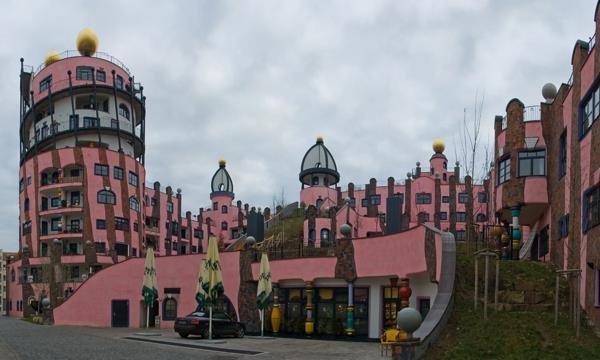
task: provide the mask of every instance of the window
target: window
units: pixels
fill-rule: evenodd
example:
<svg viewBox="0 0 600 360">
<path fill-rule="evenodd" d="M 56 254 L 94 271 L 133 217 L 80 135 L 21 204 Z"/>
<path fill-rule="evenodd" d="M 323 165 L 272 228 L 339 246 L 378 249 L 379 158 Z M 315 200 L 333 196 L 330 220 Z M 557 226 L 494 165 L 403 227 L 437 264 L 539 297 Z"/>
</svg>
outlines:
<svg viewBox="0 0 600 360">
<path fill-rule="evenodd" d="M 478 202 L 481 203 L 487 203 L 487 193 L 485 192 L 479 192 L 478 195 Z"/>
<path fill-rule="evenodd" d="M 225 205 L 224 204 L 221 208 L 221 212 L 224 214 L 228 213 L 228 207 Z"/>
<path fill-rule="evenodd" d="M 129 219 L 127 218 L 120 217 L 116 217 L 114 218 L 115 224 L 115 228 L 116 230 L 129 231 Z"/>
<path fill-rule="evenodd" d="M 369 198 L 370 204 L 373 205 L 380 205 L 381 203 L 381 195 L 371 195 Z"/>
<path fill-rule="evenodd" d="M 591 228 L 600 224 L 600 186 L 588 190 L 584 193 L 583 200 L 583 211 L 582 215 L 583 219 L 583 232 L 585 233 Z"/>
<path fill-rule="evenodd" d="M 501 184 L 509 180 L 510 180 L 510 157 L 508 157 L 503 159 L 498 162 L 497 173 L 497 178 L 498 184 Z"/>
<path fill-rule="evenodd" d="M 126 105 L 120 103 L 118 111 L 119 116 L 121 116 L 127 119 L 131 118 L 129 117 L 130 115 L 129 110 Z"/>
<path fill-rule="evenodd" d="M 430 222 L 430 217 L 429 213 L 425 212 L 420 212 L 417 217 L 418 217 L 418 223 Z"/>
<path fill-rule="evenodd" d="M 104 176 L 108 176 L 108 165 L 99 164 L 95 164 L 94 167 L 94 174 L 97 175 Z"/>
<path fill-rule="evenodd" d="M 177 317 L 177 301 L 173 298 L 167 298 L 163 303 L 163 320 L 175 320 Z"/>
<path fill-rule="evenodd" d="M 52 84 L 52 75 L 50 75 L 39 82 L 39 92 L 45 91 L 51 88 Z"/>
<path fill-rule="evenodd" d="M 442 220 L 448 220 L 448 216 L 447 212 L 439 212 L 439 219 Z"/>
<path fill-rule="evenodd" d="M 21 178 L 19 182 L 19 192 L 22 192 L 23 191 L 25 187 L 25 183 L 24 178 Z"/>
<path fill-rule="evenodd" d="M 58 218 L 52 218 L 51 221 L 51 231 L 62 231 L 62 222 L 60 217 L 56 217 Z"/>
<path fill-rule="evenodd" d="M 117 74 L 115 84 L 118 89 L 123 89 L 123 76 L 122 78 L 119 74 L 118 76 Z"/>
<path fill-rule="evenodd" d="M 464 204 L 468 203 L 469 198 L 468 193 L 464 192 L 462 192 L 458 194 L 458 202 Z"/>
<path fill-rule="evenodd" d="M 562 239 L 563 238 L 568 237 L 569 225 L 569 214 L 564 214 L 566 215 L 562 215 L 559 219 L 558 228 L 558 239 Z"/>
<path fill-rule="evenodd" d="M 24 201 L 23 208 L 25 212 L 29 211 L 29 205 L 30 203 L 29 198 L 25 198 Z"/>
<path fill-rule="evenodd" d="M 430 309 L 430 298 L 428 297 L 424 298 L 418 298 L 418 305 L 419 311 L 421 315 L 422 319 L 425 319 Z"/>
<path fill-rule="evenodd" d="M 130 209 L 131 209 L 138 212 L 140 211 L 140 207 L 138 199 L 135 196 L 131 196 L 129 199 L 129 205 Z"/>
<path fill-rule="evenodd" d="M 116 243 L 114 246 L 115 251 L 118 256 L 128 256 L 129 253 L 127 244 L 120 243 Z"/>
<path fill-rule="evenodd" d="M 122 168 L 118 167 L 115 166 L 113 170 L 113 174 L 114 178 L 119 180 L 123 179 L 124 174 L 124 170 Z"/>
<path fill-rule="evenodd" d="M 466 222 L 466 213 L 464 212 L 456 212 L 456 222 Z"/>
<path fill-rule="evenodd" d="M 96 222 L 96 228 L 99 229 L 106 229 L 106 223 L 105 219 L 97 219 Z"/>
<path fill-rule="evenodd" d="M 353 197 L 349 197 L 348 200 L 349 198 L 348 204 L 351 208 L 355 208 L 356 204 L 356 199 Z"/>
<path fill-rule="evenodd" d="M 85 117 L 84 115 L 83 120 L 83 127 L 86 128 L 95 128 L 100 126 L 100 122 L 98 118 L 92 117 Z"/>
<path fill-rule="evenodd" d="M 213 202 L 212 210 L 218 210 L 218 202 Z"/>
<path fill-rule="evenodd" d="M 120 128 L 119 123 L 119 121 L 115 119 L 111 119 L 111 128 L 114 129 L 118 129 Z"/>
<path fill-rule="evenodd" d="M 416 196 L 416 204 L 431 204 L 431 193 L 417 193 Z"/>
<path fill-rule="evenodd" d="M 168 201 L 166 205 L 167 205 L 166 208 L 167 208 L 167 212 L 172 213 L 173 211 L 173 203 L 169 201 Z"/>
<path fill-rule="evenodd" d="M 88 66 L 77 66 L 76 69 L 76 79 L 79 80 L 93 80 L 92 74 L 94 69 Z"/>
<path fill-rule="evenodd" d="M 330 237 L 330 230 L 326 228 L 322 228 L 320 234 L 320 238 L 321 242 L 320 246 L 323 247 L 328 247 L 333 245 L 331 240 Z"/>
<path fill-rule="evenodd" d="M 228 223 L 224 221 L 221 224 L 221 229 L 223 230 L 227 230 L 228 228 Z"/>
<path fill-rule="evenodd" d="M 199 229 L 195 229 L 194 232 L 194 237 L 199 239 L 203 239 L 203 230 Z"/>
<path fill-rule="evenodd" d="M 545 150 L 541 150 L 539 151 L 525 151 L 519 153 L 519 176 L 541 176 L 545 175 Z"/>
<path fill-rule="evenodd" d="M 137 186 L 138 186 L 138 175 L 130 171 L 128 175 L 128 180 L 130 185 Z"/>
<path fill-rule="evenodd" d="M 319 178 L 317 176 L 313 176 L 312 179 L 312 184 L 313 186 L 318 185 L 319 185 Z"/>
<path fill-rule="evenodd" d="M 75 115 L 70 115 L 69 118 L 69 129 L 72 130 L 79 128 L 79 117 L 76 113 Z"/>
<path fill-rule="evenodd" d="M 54 197 L 52 198 L 51 199 L 51 207 L 56 208 L 61 206 L 61 199 L 58 197 Z"/>
<path fill-rule="evenodd" d="M 106 190 L 102 190 L 97 193 L 97 201 L 98 203 L 115 205 L 116 203 L 116 199 L 115 195 L 112 191 Z"/>
<path fill-rule="evenodd" d="M 487 217 L 486 214 L 480 213 L 479 212 L 476 216 L 476 222 L 483 222 L 487 221 Z"/>
<path fill-rule="evenodd" d="M 559 141 L 559 178 L 561 178 L 566 175 L 567 157 L 567 133 L 566 128 L 561 135 Z"/>
<path fill-rule="evenodd" d="M 105 71 L 101 70 L 97 70 L 96 73 L 96 80 L 102 82 L 106 82 L 106 75 Z"/>
<path fill-rule="evenodd" d="M 155 198 L 151 198 L 151 206 L 154 207 L 158 206 L 158 200 Z"/>
<path fill-rule="evenodd" d="M 106 251 L 106 244 L 103 242 L 95 242 L 95 249 L 96 253 L 105 253 Z"/>
<path fill-rule="evenodd" d="M 27 221 L 22 224 L 22 235 L 30 234 L 31 232 L 31 221 Z"/>
<path fill-rule="evenodd" d="M 580 138 L 584 136 L 591 127 L 593 123 L 598 117 L 600 114 L 600 87 L 596 86 L 582 101 L 579 110 L 579 130 Z"/>
<path fill-rule="evenodd" d="M 136 222 L 134 222 L 133 226 L 133 230 L 136 232 L 140 231 L 139 230 L 139 224 Z M 133 250 L 135 250 L 134 248 Z"/>
<path fill-rule="evenodd" d="M 464 241 L 465 239 L 465 231 L 463 230 L 459 230 L 457 231 L 456 232 L 456 241 Z"/>
</svg>

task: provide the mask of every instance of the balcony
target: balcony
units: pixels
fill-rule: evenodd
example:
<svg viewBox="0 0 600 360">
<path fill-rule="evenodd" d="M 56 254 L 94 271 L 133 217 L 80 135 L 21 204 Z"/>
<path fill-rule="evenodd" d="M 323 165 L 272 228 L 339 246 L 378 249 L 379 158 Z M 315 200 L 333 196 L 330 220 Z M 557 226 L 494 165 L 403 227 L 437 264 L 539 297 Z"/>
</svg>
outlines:
<svg viewBox="0 0 600 360">
<path fill-rule="evenodd" d="M 83 208 L 83 202 L 81 201 L 77 203 L 72 203 L 63 199 L 61 202 L 61 206 L 53 208 L 41 209 L 39 215 L 42 216 L 59 214 L 78 213 L 82 212 Z"/>
<path fill-rule="evenodd" d="M 156 226 L 152 226 L 146 225 L 145 228 L 145 232 L 154 234 L 159 235 L 160 232 L 158 227 Z"/>
<path fill-rule="evenodd" d="M 40 191 L 45 191 L 54 189 L 65 188 L 74 188 L 83 186 L 84 177 L 82 175 L 78 176 L 71 177 L 73 176 L 53 178 L 50 177 L 46 179 L 42 178 L 40 189 Z"/>
<path fill-rule="evenodd" d="M 541 119 L 541 112 L 540 107 L 539 105 L 536 105 L 532 106 L 528 106 L 524 107 L 523 112 L 523 122 L 540 121 Z M 502 119 L 502 125 L 501 129 L 504 130 L 507 128 L 507 122 L 508 120 L 506 114 Z"/>
<path fill-rule="evenodd" d="M 82 230 L 81 226 L 67 225 L 61 227 L 58 231 L 47 231 L 46 234 L 43 230 L 40 239 L 41 240 L 61 239 L 68 238 L 82 238 Z"/>
</svg>

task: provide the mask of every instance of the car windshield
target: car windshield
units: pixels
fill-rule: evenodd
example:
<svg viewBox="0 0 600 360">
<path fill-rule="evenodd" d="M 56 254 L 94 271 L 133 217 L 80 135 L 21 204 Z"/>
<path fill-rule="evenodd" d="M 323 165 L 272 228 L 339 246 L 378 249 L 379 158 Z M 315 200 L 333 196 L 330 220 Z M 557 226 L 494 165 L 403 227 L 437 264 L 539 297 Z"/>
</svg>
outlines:
<svg viewBox="0 0 600 360">
<path fill-rule="evenodd" d="M 203 312 L 193 312 L 193 313 L 189 315 L 192 316 L 201 317 L 205 317 L 208 315 Z"/>
</svg>

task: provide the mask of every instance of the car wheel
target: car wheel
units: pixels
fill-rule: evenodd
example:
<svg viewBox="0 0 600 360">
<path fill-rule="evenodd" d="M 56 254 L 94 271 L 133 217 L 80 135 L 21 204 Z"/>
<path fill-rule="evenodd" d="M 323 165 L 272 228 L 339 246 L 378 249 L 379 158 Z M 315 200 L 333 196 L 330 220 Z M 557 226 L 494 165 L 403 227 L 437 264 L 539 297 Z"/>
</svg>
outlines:
<svg viewBox="0 0 600 360">
<path fill-rule="evenodd" d="M 244 328 L 240 326 L 237 330 L 236 333 L 236 337 L 239 338 L 243 338 L 245 334 Z"/>
<path fill-rule="evenodd" d="M 206 327 L 206 328 L 202 330 L 201 335 L 204 339 L 209 339 L 209 335 L 210 336 L 208 327 Z M 214 332 L 213 335 L 214 337 Z"/>
<path fill-rule="evenodd" d="M 186 338 L 190 335 L 187 333 L 180 332 L 179 334 L 181 336 L 179 337 Z"/>
</svg>

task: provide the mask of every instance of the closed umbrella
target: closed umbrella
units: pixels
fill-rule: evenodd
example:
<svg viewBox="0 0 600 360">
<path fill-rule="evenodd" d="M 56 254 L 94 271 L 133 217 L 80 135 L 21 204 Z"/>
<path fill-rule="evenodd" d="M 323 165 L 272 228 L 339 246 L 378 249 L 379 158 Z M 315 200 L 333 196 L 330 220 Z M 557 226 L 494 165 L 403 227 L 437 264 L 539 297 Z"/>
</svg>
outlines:
<svg viewBox="0 0 600 360">
<path fill-rule="evenodd" d="M 261 319 L 261 336 L 265 335 L 264 334 L 264 311 L 268 306 L 270 302 L 271 298 L 272 287 L 270 269 L 267 253 L 262 253 L 260 266 L 257 293 L 257 306 L 260 311 Z"/>
<path fill-rule="evenodd" d="M 154 251 L 152 247 L 150 247 L 147 249 L 144 267 L 144 272 L 142 294 L 144 299 L 144 303 L 147 308 L 147 327 L 149 327 L 149 312 L 154 303 L 158 297 L 158 292 L 156 271 Z"/>
<path fill-rule="evenodd" d="M 205 308 L 206 304 L 206 299 L 207 295 L 202 286 L 202 280 L 206 277 L 205 270 L 205 260 L 202 260 L 200 264 L 198 278 L 196 293 L 196 294 L 195 298 L 198 304 L 199 308 L 203 310 Z"/>
<path fill-rule="evenodd" d="M 224 291 L 222 280 L 221 267 L 216 238 L 213 235 L 209 238 L 209 242 L 207 256 L 204 262 L 204 271 L 202 279 L 202 288 L 206 294 L 205 303 L 209 308 L 209 339 L 212 339 L 212 311 L 218 300 Z"/>
</svg>

